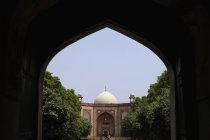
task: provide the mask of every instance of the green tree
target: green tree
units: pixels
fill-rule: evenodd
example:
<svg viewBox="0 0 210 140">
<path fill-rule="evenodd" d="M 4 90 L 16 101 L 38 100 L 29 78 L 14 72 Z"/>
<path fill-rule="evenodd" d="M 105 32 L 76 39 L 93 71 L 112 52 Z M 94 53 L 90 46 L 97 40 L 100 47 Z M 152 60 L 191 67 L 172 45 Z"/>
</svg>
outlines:
<svg viewBox="0 0 210 140">
<path fill-rule="evenodd" d="M 141 99 L 142 100 L 141 98 L 137 97 L 135 98 L 135 102 L 132 103 L 131 108 L 132 112 L 138 112 L 140 109 L 142 103 Z M 145 96 L 144 97 L 145 99 Z M 143 97 L 142 96 L 142 98 L 143 98 Z"/>
<path fill-rule="evenodd" d="M 123 131 L 122 132 L 124 136 L 129 136 L 132 138 L 130 139 L 135 139 L 137 136 L 138 131 L 140 126 L 137 120 L 137 114 L 136 116 L 135 112 L 133 112 L 129 114 L 123 119 L 122 126 L 123 130 L 122 128 Z"/>
<path fill-rule="evenodd" d="M 87 122 L 83 120 L 80 116 L 80 103 L 77 96 L 75 95 L 74 90 L 65 89 L 62 85 L 58 77 L 52 76 L 51 72 L 46 72 L 44 77 L 43 94 L 42 106 L 43 118 L 43 139 L 46 140 L 66 140 L 68 139 L 75 140 L 82 136 L 85 133 L 89 133 L 91 128 L 90 126 L 90 122 Z"/>
<path fill-rule="evenodd" d="M 168 72 L 166 71 L 164 71 L 158 78 L 156 83 L 152 84 L 149 89 L 147 99 L 148 101 L 151 114 L 149 119 L 150 121 L 150 126 L 152 133 L 153 138 L 151 139 L 160 140 L 166 140 L 170 139 L 170 121 L 169 94 L 169 88 L 170 90 L 169 83 L 169 79 Z"/>
<path fill-rule="evenodd" d="M 127 136 L 134 137 L 134 133 L 135 133 L 135 137 L 144 140 L 166 140 L 170 139 L 170 121 L 169 100 L 169 84 L 168 73 L 169 72 L 165 71 L 159 76 L 158 75 L 157 82 L 155 83 L 150 85 L 150 87 L 148 90 L 148 95 L 140 98 L 137 97 L 135 101 L 132 105 L 132 112 L 124 118 L 123 123 L 123 131 Z M 136 123 L 138 127 L 135 127 Z M 134 131 L 129 131 L 132 130 Z"/>
<path fill-rule="evenodd" d="M 79 126 L 83 126 L 81 128 L 81 135 L 82 137 L 86 137 L 90 134 L 92 126 L 91 125 L 89 121 L 90 120 L 88 120 L 84 118 L 82 118 L 81 121 L 81 125 Z"/>
<path fill-rule="evenodd" d="M 169 72 L 165 71 L 159 76 L 158 75 L 157 82 L 155 83 L 150 85 L 150 88 L 148 89 L 148 93 L 147 97 L 149 102 L 152 102 L 156 100 L 155 98 L 156 98 L 165 94 L 169 95 L 169 78 L 168 73 Z"/>
</svg>

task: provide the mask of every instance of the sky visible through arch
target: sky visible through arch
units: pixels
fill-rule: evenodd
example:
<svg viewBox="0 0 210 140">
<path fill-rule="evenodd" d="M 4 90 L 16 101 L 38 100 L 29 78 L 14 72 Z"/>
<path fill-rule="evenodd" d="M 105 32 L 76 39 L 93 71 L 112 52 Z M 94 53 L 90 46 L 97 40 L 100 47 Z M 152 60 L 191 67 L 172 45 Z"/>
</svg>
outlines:
<svg viewBox="0 0 210 140">
<path fill-rule="evenodd" d="M 111 92 L 117 99 L 119 103 L 124 103 L 129 102 L 129 95 L 132 94 L 139 97 L 146 95 L 149 87 L 152 83 L 156 82 L 157 76 L 159 76 L 166 68 L 163 62 L 150 50 L 138 42 L 124 35 L 109 28 L 105 28 L 81 39 L 62 50 L 52 59 L 47 68 L 54 76 L 58 76 L 60 80 L 64 87 L 70 89 L 74 89 L 78 93 L 83 94 L 83 102 L 88 102 L 93 103 L 96 96 L 105 90 L 105 85 L 107 90 L 107 91 Z"/>
</svg>

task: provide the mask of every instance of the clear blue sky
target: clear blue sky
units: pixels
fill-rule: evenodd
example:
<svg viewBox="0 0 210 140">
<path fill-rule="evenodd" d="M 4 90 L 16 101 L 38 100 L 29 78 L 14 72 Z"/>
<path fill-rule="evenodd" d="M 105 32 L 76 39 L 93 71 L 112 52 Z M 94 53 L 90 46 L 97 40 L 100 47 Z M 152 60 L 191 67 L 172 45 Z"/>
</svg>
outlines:
<svg viewBox="0 0 210 140">
<path fill-rule="evenodd" d="M 141 44 L 124 35 L 109 28 L 105 28 L 103 29 L 83 38 L 72 44 L 71 44 L 61 51 L 52 59 L 47 68 L 48 71 L 52 72 L 54 76 L 58 76 L 60 79 L 63 86 L 70 89 L 74 89 L 77 93 L 81 93 L 83 96 L 83 101 L 92 103 L 98 94 L 104 91 L 106 85 L 108 91 L 112 93 L 118 100 L 119 103 L 129 102 L 129 96 L 131 93 L 139 97 L 147 95 L 147 91 L 150 85 L 155 82 L 157 78 L 166 68 L 163 62 L 150 50 Z"/>
</svg>

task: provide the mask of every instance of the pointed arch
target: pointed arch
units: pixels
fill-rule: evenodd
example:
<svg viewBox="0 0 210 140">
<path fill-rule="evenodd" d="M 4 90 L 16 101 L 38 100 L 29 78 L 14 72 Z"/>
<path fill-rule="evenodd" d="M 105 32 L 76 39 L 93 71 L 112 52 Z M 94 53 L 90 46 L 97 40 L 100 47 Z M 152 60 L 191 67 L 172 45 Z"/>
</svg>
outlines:
<svg viewBox="0 0 210 140">
<path fill-rule="evenodd" d="M 58 46 L 48 57 L 42 67 L 39 80 L 40 80 L 39 85 L 39 98 L 42 98 L 41 91 L 42 93 L 42 81 L 44 74 L 45 71 L 48 64 L 55 55 L 63 49 L 69 45 L 83 38 L 100 30 L 104 28 L 110 28 L 115 31 L 121 33 L 126 36 L 142 44 L 153 52 L 160 58 L 167 68 L 168 72 L 169 72 L 170 88 L 170 104 L 171 128 L 171 133 L 173 136 L 171 137 L 175 138 L 176 128 L 175 121 L 176 123 L 175 106 L 175 81 L 174 70 L 172 67 L 172 65 L 168 59 L 160 49 L 155 45 L 151 42 L 146 39 L 143 35 L 139 34 L 139 32 L 135 32 L 134 30 L 130 30 L 130 29 L 112 20 L 108 19 L 107 19 L 103 21 L 90 27 L 85 29 L 78 33 L 73 36 L 72 36 Z M 41 122 L 41 118 L 42 118 L 39 114 L 39 122 Z M 38 100 L 41 102 L 41 99 Z M 38 107 L 41 108 L 41 106 Z"/>
<path fill-rule="evenodd" d="M 113 137 L 115 136 L 115 121 L 114 117 L 110 114 L 106 112 L 103 113 L 97 117 L 97 123 L 96 127 L 97 125 L 96 131 L 97 129 L 97 136 L 100 137 L 105 135 L 105 136 L 109 135 Z"/>
</svg>

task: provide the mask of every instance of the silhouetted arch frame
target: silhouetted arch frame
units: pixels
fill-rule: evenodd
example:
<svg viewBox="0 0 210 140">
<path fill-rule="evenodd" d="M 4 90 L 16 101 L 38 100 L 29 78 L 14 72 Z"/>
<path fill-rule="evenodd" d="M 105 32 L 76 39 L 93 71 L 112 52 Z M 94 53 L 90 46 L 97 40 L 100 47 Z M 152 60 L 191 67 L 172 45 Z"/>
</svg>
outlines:
<svg viewBox="0 0 210 140">
<path fill-rule="evenodd" d="M 167 58 L 165 56 L 158 48 L 158 46 L 156 46 L 151 42 L 150 42 L 145 38 L 138 33 L 134 31 L 130 30 L 124 26 L 121 25 L 117 23 L 112 20 L 107 20 L 105 21 L 97 24 L 85 29 L 79 33 L 68 39 L 59 46 L 57 48 L 46 60 L 41 69 L 39 80 L 39 98 L 38 109 L 39 107 L 38 114 L 38 138 L 41 138 L 42 134 L 42 118 L 41 105 L 43 86 L 43 82 L 44 74 L 46 70 L 47 66 L 55 55 L 63 49 L 73 43 L 85 37 L 102 29 L 107 27 L 124 35 L 138 42 L 146 47 L 156 54 L 162 61 L 165 65 L 169 73 L 170 91 L 170 108 L 171 128 L 171 140 L 176 140 L 176 127 L 175 98 L 175 76 L 173 68 L 171 64 Z"/>
</svg>

